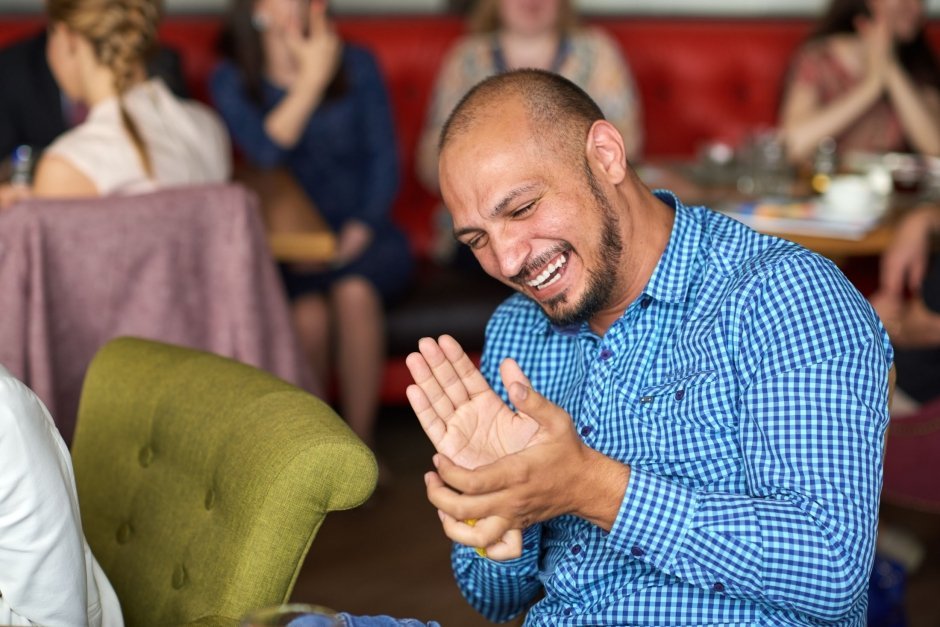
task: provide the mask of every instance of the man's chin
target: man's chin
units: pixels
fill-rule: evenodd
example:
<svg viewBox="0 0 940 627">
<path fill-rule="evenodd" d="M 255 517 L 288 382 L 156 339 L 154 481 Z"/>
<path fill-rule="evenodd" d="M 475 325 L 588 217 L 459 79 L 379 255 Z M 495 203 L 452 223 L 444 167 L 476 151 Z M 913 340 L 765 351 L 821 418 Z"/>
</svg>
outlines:
<svg viewBox="0 0 940 627">
<path fill-rule="evenodd" d="M 540 307 L 553 325 L 561 327 L 570 326 L 580 324 L 588 318 L 580 308 L 569 306 L 564 294 L 562 294 L 545 301 L 538 301 L 533 299 Z"/>
</svg>

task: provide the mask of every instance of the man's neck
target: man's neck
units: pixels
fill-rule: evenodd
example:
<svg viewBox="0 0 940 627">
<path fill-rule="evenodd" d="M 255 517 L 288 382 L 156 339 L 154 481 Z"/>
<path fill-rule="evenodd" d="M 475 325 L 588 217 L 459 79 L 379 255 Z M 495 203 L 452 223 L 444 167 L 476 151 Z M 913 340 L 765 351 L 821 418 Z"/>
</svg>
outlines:
<svg viewBox="0 0 940 627">
<path fill-rule="evenodd" d="M 622 220 L 630 220 L 624 242 L 624 257 L 621 264 L 622 274 L 622 281 L 616 292 L 622 295 L 610 305 L 593 316 L 589 321 L 589 326 L 598 336 L 603 337 L 609 329 L 643 293 L 664 254 L 670 238 L 675 220 L 675 212 L 643 186 L 641 192 L 635 197 L 628 200 L 628 209 Z"/>
</svg>

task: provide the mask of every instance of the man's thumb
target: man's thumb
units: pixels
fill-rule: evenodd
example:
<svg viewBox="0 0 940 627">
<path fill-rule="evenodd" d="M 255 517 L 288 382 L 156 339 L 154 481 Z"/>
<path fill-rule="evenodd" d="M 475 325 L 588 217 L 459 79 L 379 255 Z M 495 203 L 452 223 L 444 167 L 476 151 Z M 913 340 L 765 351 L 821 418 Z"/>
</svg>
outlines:
<svg viewBox="0 0 940 627">
<path fill-rule="evenodd" d="M 517 411 L 530 417 L 540 424 L 544 424 L 556 418 L 558 412 L 565 413 L 558 406 L 551 402 L 529 386 L 520 382 L 515 382 L 510 385 L 509 396 Z"/>
</svg>

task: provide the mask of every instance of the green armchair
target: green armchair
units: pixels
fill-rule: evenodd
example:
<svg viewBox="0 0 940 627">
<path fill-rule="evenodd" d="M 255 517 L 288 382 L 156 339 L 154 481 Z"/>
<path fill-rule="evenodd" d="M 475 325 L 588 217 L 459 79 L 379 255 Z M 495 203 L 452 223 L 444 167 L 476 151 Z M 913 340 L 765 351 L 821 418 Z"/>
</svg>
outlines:
<svg viewBox="0 0 940 627">
<path fill-rule="evenodd" d="M 93 359 L 83 386 L 72 454 L 84 531 L 89 545 L 117 592 L 127 625 L 231 624 L 250 610 L 287 601 L 305 557 L 327 513 L 361 505 L 374 490 L 378 471 L 372 453 L 324 402 L 264 372 L 220 356 L 146 340 L 123 338 L 108 342 Z"/>
</svg>

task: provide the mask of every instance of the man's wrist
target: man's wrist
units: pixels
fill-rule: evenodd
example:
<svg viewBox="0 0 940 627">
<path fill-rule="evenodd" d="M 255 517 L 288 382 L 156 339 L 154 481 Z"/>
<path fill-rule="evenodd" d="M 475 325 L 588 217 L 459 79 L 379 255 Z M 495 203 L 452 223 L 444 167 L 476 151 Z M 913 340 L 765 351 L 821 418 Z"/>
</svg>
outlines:
<svg viewBox="0 0 940 627">
<path fill-rule="evenodd" d="M 575 482 L 578 505 L 575 514 L 608 532 L 611 530 L 619 512 L 630 477 L 631 470 L 628 465 L 620 463 L 586 446 L 584 472 L 579 473 L 579 481 Z"/>
</svg>

